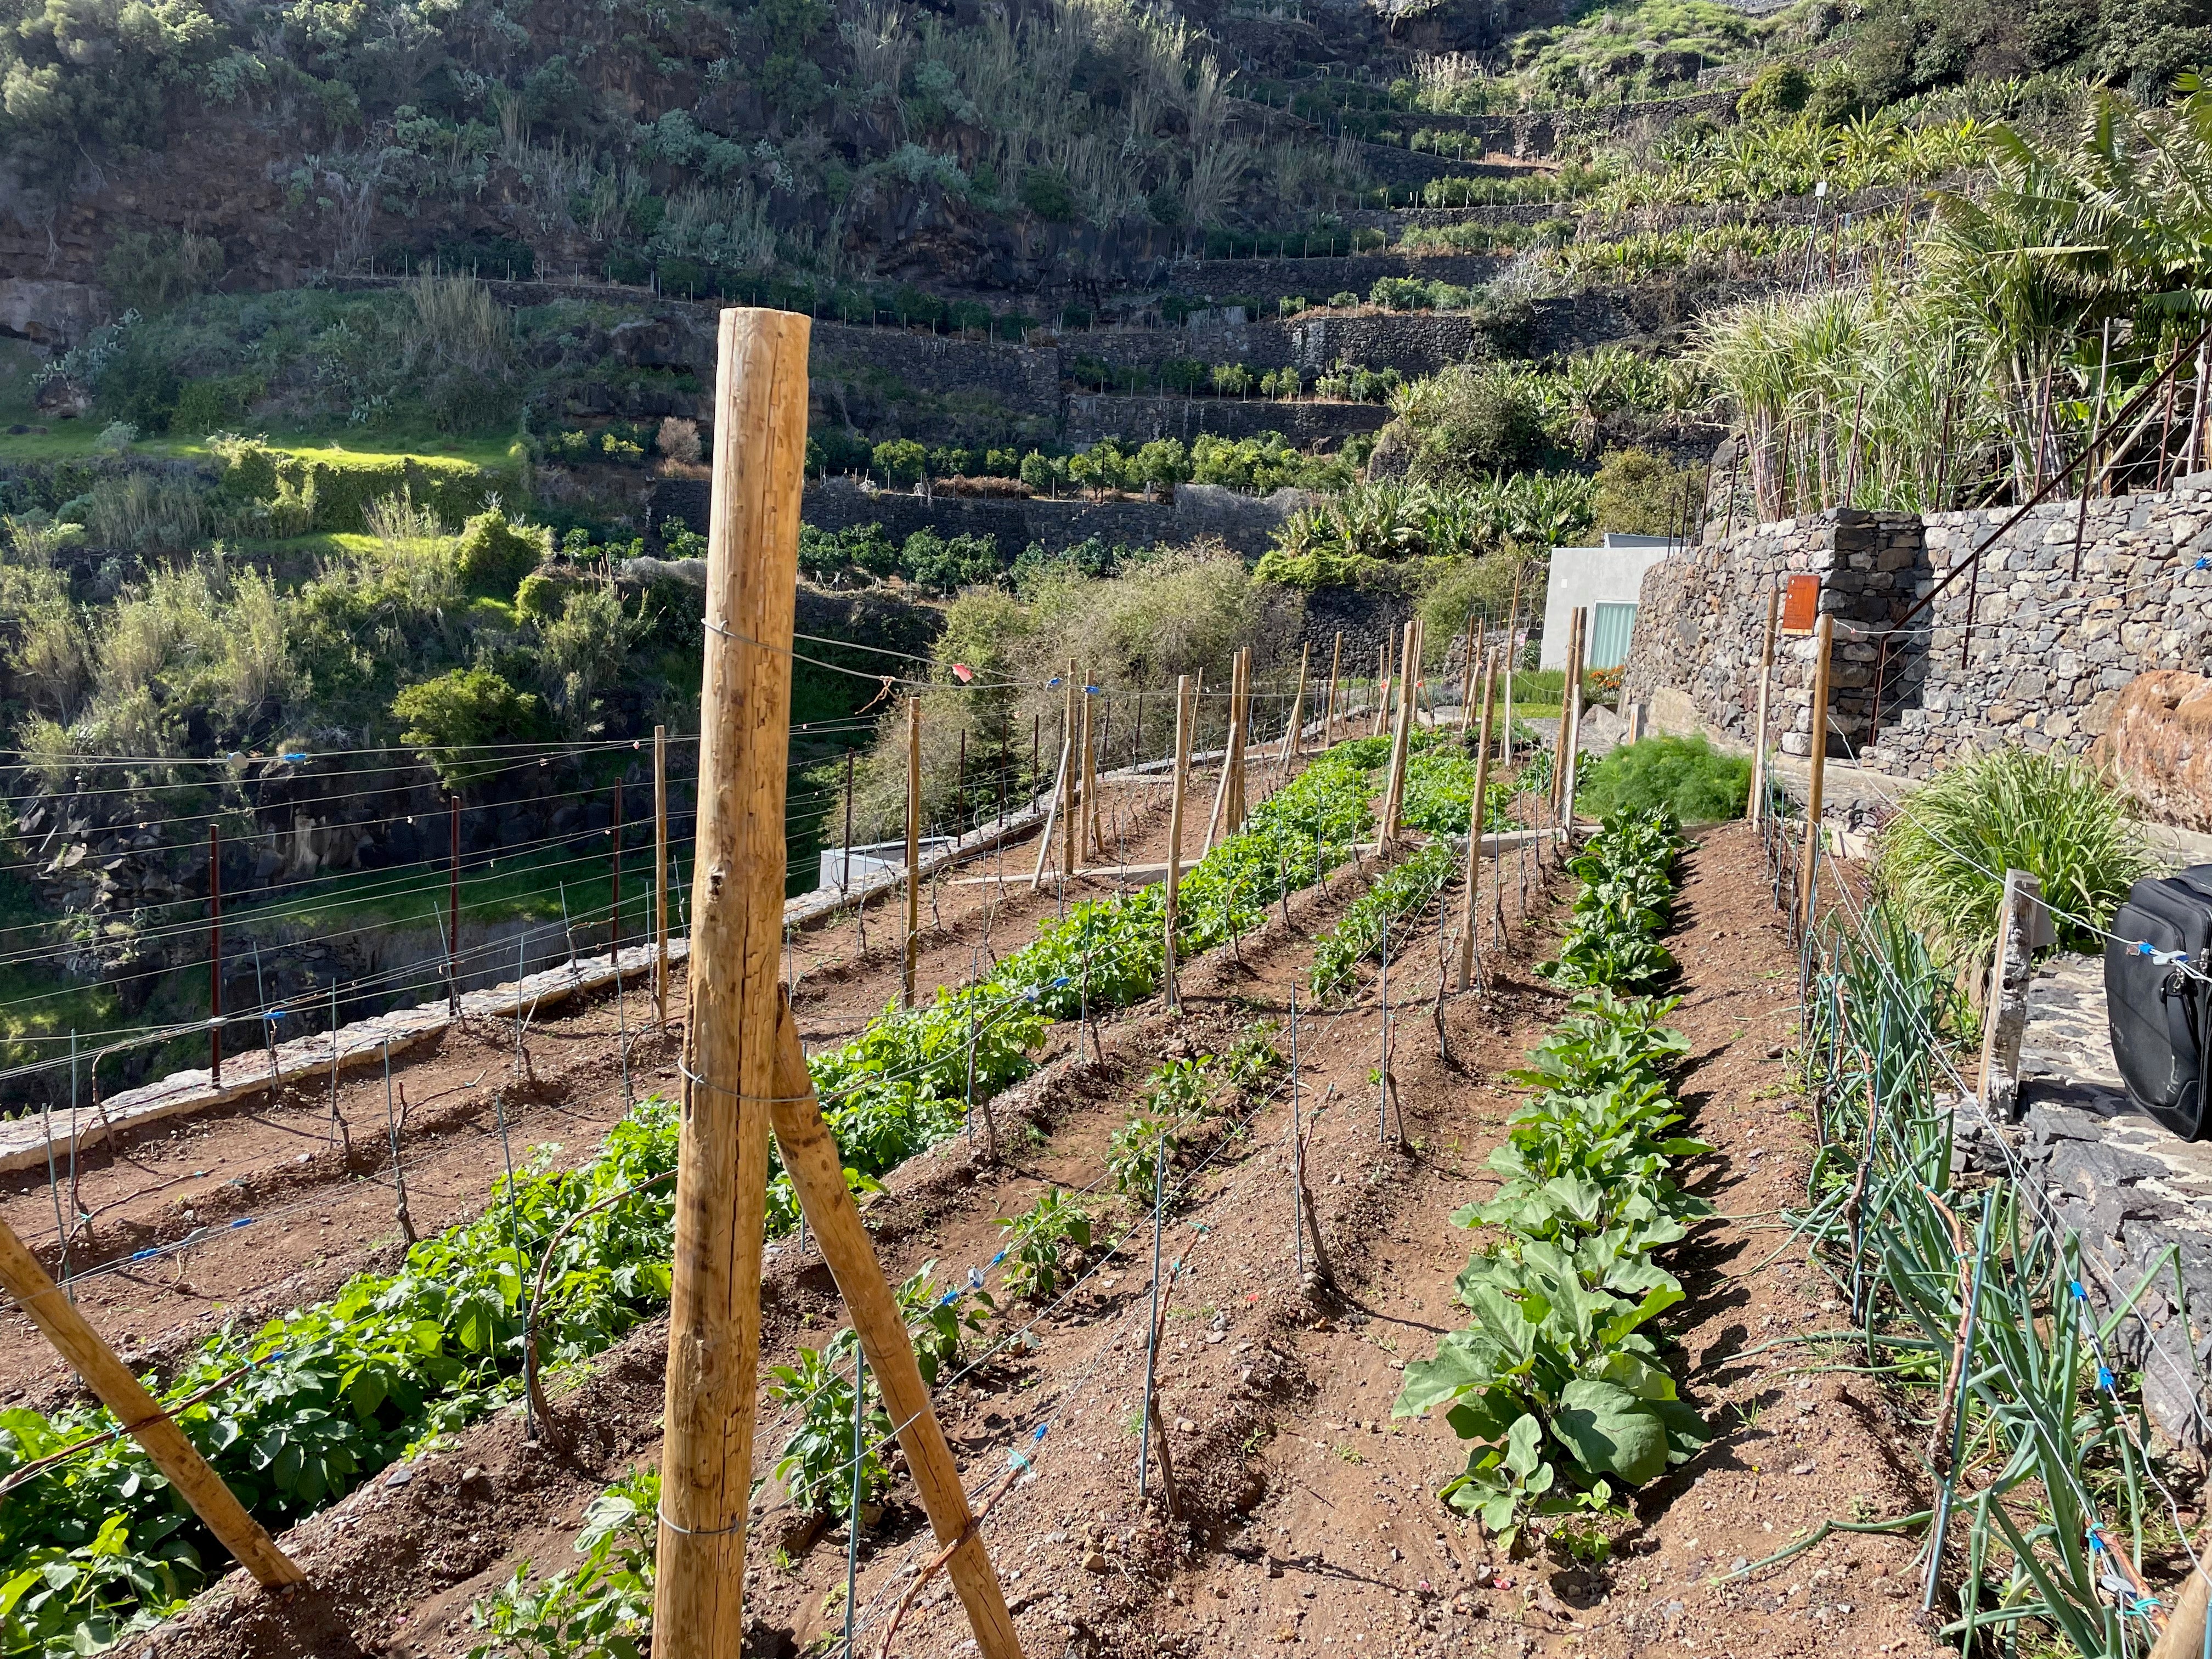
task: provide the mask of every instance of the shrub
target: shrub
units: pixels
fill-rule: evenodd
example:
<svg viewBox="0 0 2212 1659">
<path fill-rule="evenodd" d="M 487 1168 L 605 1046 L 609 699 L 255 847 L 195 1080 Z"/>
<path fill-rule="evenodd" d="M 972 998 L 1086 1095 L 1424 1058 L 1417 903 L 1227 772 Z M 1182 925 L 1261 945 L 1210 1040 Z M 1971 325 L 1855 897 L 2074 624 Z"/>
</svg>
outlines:
<svg viewBox="0 0 2212 1659">
<path fill-rule="evenodd" d="M 2094 928 L 2106 925 L 2133 881 L 2157 866 L 2140 829 L 2129 818 L 2129 798 L 2089 766 L 2068 757 L 2012 746 L 1955 763 L 1905 799 L 1899 817 L 1883 834 L 1877 860 L 1881 884 L 1954 969 L 1971 974 L 1994 950 L 2005 871 L 2016 868 L 2038 876 L 2063 945 L 2095 949 Z"/>
<path fill-rule="evenodd" d="M 1686 737 L 1656 737 L 1616 748 L 1585 772 L 1577 790 L 1582 806 L 1600 817 L 1662 807 L 1685 824 L 1711 822 L 1742 817 L 1747 805 L 1752 765 L 1748 757 L 1725 756 L 1714 751 L 1703 735 Z"/>
<path fill-rule="evenodd" d="M 922 445 L 912 440 L 894 440 L 876 445 L 872 452 L 873 466 L 882 483 L 889 488 L 909 487 L 921 480 L 926 465 L 927 452 Z"/>
<path fill-rule="evenodd" d="M 668 416 L 659 422 L 654 446 L 663 456 L 678 464 L 695 465 L 702 461 L 702 447 L 696 421 Z"/>
<path fill-rule="evenodd" d="M 1813 90 L 1811 80 L 1803 69 L 1793 62 L 1773 63 L 1759 71 L 1736 104 L 1739 116 L 1745 120 L 1774 119 L 1802 110 Z"/>
<path fill-rule="evenodd" d="M 466 520 L 453 553 L 457 575 L 466 592 L 483 597 L 512 597 L 523 580 L 549 552 L 542 532 L 512 524 L 503 513 L 493 508 Z"/>
<path fill-rule="evenodd" d="M 391 712 L 403 724 L 403 741 L 418 747 L 450 790 L 501 763 L 466 753 L 486 745 L 528 742 L 541 734 L 544 708 L 536 696 L 519 692 L 503 677 L 488 669 L 456 670 L 404 689 L 393 701 Z"/>
</svg>

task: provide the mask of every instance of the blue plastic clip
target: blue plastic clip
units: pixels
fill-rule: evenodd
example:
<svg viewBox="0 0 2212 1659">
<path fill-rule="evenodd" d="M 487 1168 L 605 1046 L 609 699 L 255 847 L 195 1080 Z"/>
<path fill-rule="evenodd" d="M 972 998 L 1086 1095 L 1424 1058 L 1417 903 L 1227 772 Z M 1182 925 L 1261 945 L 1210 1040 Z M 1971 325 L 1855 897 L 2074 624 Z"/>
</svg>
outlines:
<svg viewBox="0 0 2212 1659">
<path fill-rule="evenodd" d="M 2098 1382 L 2100 1386 L 2109 1391 L 2116 1391 L 2115 1379 L 2112 1372 L 2107 1368 L 2101 1364 L 2098 1367 Z"/>
<path fill-rule="evenodd" d="M 155 1247 L 140 1250 L 131 1255 L 129 1260 L 134 1262 L 147 1260 L 161 1254 L 163 1247 Z"/>
<path fill-rule="evenodd" d="M 1007 1252 L 1002 1249 L 993 1257 L 990 1266 L 996 1266 L 1002 1262 L 1006 1258 Z"/>
<path fill-rule="evenodd" d="M 1041 1423 L 1033 1433 L 1032 1439 L 1036 1442 L 1041 1442 L 1046 1436 L 1050 1426 L 1048 1422 Z"/>
<path fill-rule="evenodd" d="M 1062 677 L 1055 675 L 1046 682 L 1047 689 L 1055 688 L 1062 684 Z"/>
<path fill-rule="evenodd" d="M 2193 568 L 2199 570 L 2212 569 L 2212 557 L 2200 556 L 2195 562 Z"/>
<path fill-rule="evenodd" d="M 2078 1280 L 2069 1279 L 2069 1283 L 2071 1294 L 2078 1300 L 2086 1301 L 2087 1296 L 2085 1289 Z"/>
<path fill-rule="evenodd" d="M 289 750 L 281 752 L 281 760 L 289 763 L 303 762 L 309 757 L 305 751 L 294 751 Z"/>
<path fill-rule="evenodd" d="M 250 1217 L 241 1217 L 234 1219 L 227 1224 L 230 1230 L 235 1230 L 252 1224 L 254 1218 Z"/>
</svg>

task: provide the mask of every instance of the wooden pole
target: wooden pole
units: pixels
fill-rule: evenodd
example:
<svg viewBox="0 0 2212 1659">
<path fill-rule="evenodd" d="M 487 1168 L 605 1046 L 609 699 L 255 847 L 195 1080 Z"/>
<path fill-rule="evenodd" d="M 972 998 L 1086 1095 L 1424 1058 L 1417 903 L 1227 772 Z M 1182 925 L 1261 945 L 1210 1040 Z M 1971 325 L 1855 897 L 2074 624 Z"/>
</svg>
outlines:
<svg viewBox="0 0 2212 1659">
<path fill-rule="evenodd" d="M 219 826 L 210 824 L 209 831 L 209 876 L 210 1036 L 211 1084 L 220 1086 L 222 1055 L 222 897 L 220 875 L 221 845 Z"/>
<path fill-rule="evenodd" d="M 32 1252 L 4 1222 L 0 1222 L 0 1288 L 3 1288 L 133 1438 L 220 1542 L 265 1587 L 306 1583 L 303 1572 L 277 1546 L 206 1462 L 177 1425 L 52 1280 Z"/>
<path fill-rule="evenodd" d="M 1571 830 L 1578 761 L 1583 664 L 1587 647 L 1588 609 L 1577 606 L 1574 611 L 1571 632 L 1570 659 L 1563 685 L 1560 764 L 1556 775 L 1559 798 L 1559 825 L 1563 832 Z"/>
<path fill-rule="evenodd" d="M 1097 767 L 1093 713 L 1094 699 L 1086 684 L 1078 691 L 1081 707 L 1082 755 L 1081 795 L 1083 828 L 1078 842 L 1082 857 L 1103 856 L 1097 796 Z"/>
<path fill-rule="evenodd" d="M 2212 1534 L 2197 1547 L 2196 1560 L 2150 1654 L 2149 1659 L 2200 1659 L 2204 1643 L 2209 1601 L 2212 1601 L 2212 1565 L 2203 1559 L 2212 1550 Z"/>
<path fill-rule="evenodd" d="M 1322 748 L 1325 751 L 1334 743 L 1334 720 L 1337 711 L 1343 635 L 1340 629 L 1335 631 L 1333 647 L 1327 703 L 1323 718 Z"/>
<path fill-rule="evenodd" d="M 1807 834 L 1801 870 L 1801 914 L 1804 928 L 1809 932 L 1814 921 L 1817 897 L 1815 859 L 1821 836 L 1830 678 L 1830 662 L 1833 635 L 1833 614 L 1823 612 L 1819 620 L 1811 720 Z"/>
<path fill-rule="evenodd" d="M 1063 735 L 1070 761 L 1063 772 L 1065 781 L 1061 808 L 1061 877 L 1064 884 L 1072 880 L 1079 866 L 1078 811 L 1080 805 L 1079 785 L 1082 750 L 1077 727 L 1077 698 L 1080 694 L 1074 660 L 1069 659 L 1064 683 Z"/>
<path fill-rule="evenodd" d="M 1385 714 L 1389 705 L 1390 678 L 1390 646 L 1387 643 L 1378 647 L 1378 672 L 1375 704 L 1370 736 L 1380 736 L 1384 729 Z"/>
<path fill-rule="evenodd" d="M 1765 815 L 1768 775 L 1767 750 L 1770 726 L 1772 671 L 1780 599 L 1779 580 L 1770 592 L 1757 691 L 1751 791 L 1747 817 L 1753 828 L 1762 825 Z"/>
<path fill-rule="evenodd" d="M 1240 830 L 1244 821 L 1247 794 L 1247 774 L 1252 719 L 1251 647 L 1241 648 L 1236 658 L 1237 675 L 1231 700 L 1236 714 L 1228 809 L 1224 820 L 1224 838 Z"/>
<path fill-rule="evenodd" d="M 916 1004 L 916 976 L 919 937 L 919 868 L 921 828 L 921 702 L 918 694 L 908 698 L 908 764 L 905 827 L 905 918 L 902 979 L 903 1007 L 913 1008 Z"/>
<path fill-rule="evenodd" d="M 1291 755 L 1303 750 L 1302 727 L 1304 721 L 1304 698 L 1305 694 L 1311 642 L 1306 641 L 1302 647 L 1298 680 L 1292 706 L 1285 734 L 1280 760 L 1285 769 Z"/>
<path fill-rule="evenodd" d="M 656 948 L 655 990 L 658 1022 L 663 1030 L 666 1029 L 669 968 L 667 897 L 668 822 L 666 772 L 666 726 L 656 726 L 654 736 L 655 863 L 654 886 L 654 921 Z"/>
<path fill-rule="evenodd" d="M 1201 858 L 1212 848 L 1230 787 L 1233 753 L 1237 736 L 1236 724 L 1232 714 L 1230 728 L 1226 736 L 1222 766 L 1201 850 Z"/>
<path fill-rule="evenodd" d="M 1175 760 L 1168 840 L 1167 866 L 1164 879 L 1164 1000 L 1169 1012 L 1180 1013 L 1176 933 L 1185 806 L 1188 787 L 1191 732 L 1191 679 L 1188 675 L 1178 678 L 1175 738 Z"/>
<path fill-rule="evenodd" d="M 1481 848 L 1486 824 L 1486 793 L 1490 769 L 1491 701 L 1495 683 L 1496 664 L 1494 654 L 1486 663 L 1482 690 L 1482 710 L 1478 745 L 1477 771 L 1469 826 L 1464 880 L 1464 895 L 1455 988 L 1463 993 L 1472 984 L 1476 921 L 1476 892 Z"/>
<path fill-rule="evenodd" d="M 807 408 L 808 319 L 766 309 L 730 308 L 720 313 L 688 997 L 654 1608 L 655 1659 L 720 1659 L 739 1651 L 747 1509 L 752 1472 L 770 1097 L 776 1094 L 791 658 Z"/>
<path fill-rule="evenodd" d="M 1479 656 L 1484 653 L 1487 624 L 1476 620 L 1471 613 L 1460 692 L 1460 702 L 1462 712 L 1461 727 L 1463 732 L 1474 723 L 1471 706 L 1474 678 L 1474 665 Z"/>
<path fill-rule="evenodd" d="M 939 1547 L 950 1550 L 947 1570 L 968 1616 L 981 1659 L 1020 1659 L 1021 1647 L 999 1580 L 975 1524 L 957 1464 L 920 1372 L 906 1325 L 845 1179 L 842 1155 L 826 1128 L 787 1000 L 779 994 L 775 1020 L 778 1060 L 772 1107 L 776 1140 L 806 1220 L 843 1298 Z M 655 1655 L 664 1638 L 656 1626 Z"/>
<path fill-rule="evenodd" d="M 1039 842 L 1036 865 L 1032 876 L 1031 893 L 1040 890 L 1042 873 L 1054 845 L 1054 832 L 1064 802 L 1070 759 L 1070 745 L 1064 740 L 1047 816 Z"/>
<path fill-rule="evenodd" d="M 1410 621 L 1403 626 L 1398 678 L 1401 690 L 1392 728 L 1392 744 L 1380 836 L 1385 844 L 1398 840 L 1404 781 L 1410 738 L 1413 700 L 1411 664 L 1416 643 L 1415 623 Z"/>
</svg>

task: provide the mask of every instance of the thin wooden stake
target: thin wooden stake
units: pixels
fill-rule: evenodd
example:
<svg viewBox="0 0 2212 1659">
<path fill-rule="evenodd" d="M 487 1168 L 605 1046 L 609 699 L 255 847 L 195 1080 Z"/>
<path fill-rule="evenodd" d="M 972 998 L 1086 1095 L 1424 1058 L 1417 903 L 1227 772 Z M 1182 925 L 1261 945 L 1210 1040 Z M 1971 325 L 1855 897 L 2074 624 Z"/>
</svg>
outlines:
<svg viewBox="0 0 2212 1659">
<path fill-rule="evenodd" d="M 1297 685 L 1284 737 L 1280 759 L 1286 771 L 1290 756 L 1303 750 L 1302 726 L 1304 720 L 1304 699 L 1305 695 L 1310 647 L 1310 641 L 1302 646 Z"/>
<path fill-rule="evenodd" d="M 921 703 L 918 694 L 908 700 L 908 763 L 905 829 L 905 921 L 902 978 L 902 1006 L 910 1009 L 915 1006 L 919 933 L 921 796 L 920 793 Z"/>
<path fill-rule="evenodd" d="M 1170 1012 L 1180 1012 L 1176 935 L 1185 808 L 1188 779 L 1191 717 L 1191 677 L 1178 678 L 1175 736 L 1175 758 L 1164 885 L 1164 1005 Z"/>
<path fill-rule="evenodd" d="M 1772 673 L 1780 599 L 1779 580 L 1770 592 L 1760 660 L 1759 681 L 1757 694 L 1750 802 L 1747 815 L 1750 824 L 1756 829 L 1765 822 L 1768 789 L 1768 742 L 1770 728 Z"/>
<path fill-rule="evenodd" d="M 1404 784 L 1414 708 L 1413 664 L 1417 646 L 1417 624 L 1410 620 L 1403 626 L 1399 678 L 1401 690 L 1393 727 L 1393 739 L 1380 835 L 1383 843 L 1395 842 L 1400 836 Z"/>
<path fill-rule="evenodd" d="M 653 1626 L 655 1659 L 720 1659 L 740 1650 L 746 1524 L 753 1462 L 770 1099 L 781 1087 L 777 1037 L 792 642 L 806 427 L 808 319 L 766 309 L 730 308 L 720 313 L 714 465 L 688 996 Z"/>
<path fill-rule="evenodd" d="M 1803 928 L 1808 934 L 1814 923 L 1817 897 L 1816 861 L 1821 835 L 1830 681 L 1830 665 L 1833 637 L 1833 613 L 1823 612 L 1819 620 L 1812 709 L 1807 830 L 1801 873 L 1800 910 Z"/>
<path fill-rule="evenodd" d="M 33 1254 L 4 1221 L 0 1221 L 0 1285 L 101 1401 L 219 1541 L 264 1586 L 277 1587 L 304 1583 L 307 1577 L 252 1517 L 165 1411 L 47 1274 Z"/>
<path fill-rule="evenodd" d="M 666 726 L 656 725 L 654 737 L 655 865 L 654 883 L 654 920 L 656 946 L 655 988 L 657 1023 L 665 1031 L 667 1023 L 667 997 L 670 972 L 668 913 L 668 803 L 666 781 Z"/>
<path fill-rule="evenodd" d="M 845 1178 L 842 1155 L 827 1130 L 787 1000 L 779 995 L 773 1018 L 778 1060 L 771 1103 L 776 1141 L 807 1222 L 843 1298 L 939 1545 L 951 1547 L 948 1571 L 969 1620 L 982 1659 L 1020 1659 L 1020 1644 L 994 1569 L 976 1530 L 959 1472 L 918 1369 L 911 1340 Z"/>
<path fill-rule="evenodd" d="M 1322 736 L 1322 747 L 1324 751 L 1333 745 L 1338 705 L 1343 635 L 1340 629 L 1334 632 L 1327 700 L 1323 717 L 1323 729 Z"/>
<path fill-rule="evenodd" d="M 1486 795 L 1491 756 L 1491 699 L 1495 683 L 1496 664 L 1494 654 L 1486 664 L 1482 690 L 1483 698 L 1475 785 L 1468 834 L 1461 936 L 1459 942 L 1455 988 L 1462 993 L 1471 987 L 1474 971 L 1477 882 L 1480 850 L 1486 825 Z"/>
</svg>

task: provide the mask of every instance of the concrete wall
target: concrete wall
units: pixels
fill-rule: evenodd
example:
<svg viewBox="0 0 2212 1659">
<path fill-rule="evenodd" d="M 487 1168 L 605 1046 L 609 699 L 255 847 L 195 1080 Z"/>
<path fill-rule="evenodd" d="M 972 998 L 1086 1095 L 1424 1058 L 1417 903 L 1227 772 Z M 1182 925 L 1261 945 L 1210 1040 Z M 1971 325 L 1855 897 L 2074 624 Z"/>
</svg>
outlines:
<svg viewBox="0 0 2212 1659">
<path fill-rule="evenodd" d="M 1929 515 L 1840 510 L 1765 525 L 1668 556 L 1645 575 L 1626 694 L 1740 741 L 1749 742 L 1767 592 L 1793 571 L 1820 577 L 1820 609 L 1838 618 L 1828 751 L 1888 772 L 1924 777 L 1964 751 L 2011 743 L 2081 752 L 2106 729 L 2125 688 L 2138 673 L 2160 667 L 2205 672 L 2212 648 L 2212 473 L 2181 478 L 2170 491 L 2090 502 L 2075 553 L 2078 502 L 2059 501 L 2032 512 L 2007 531 L 2008 509 Z M 1778 649 L 1775 698 L 1784 750 L 1809 754 L 1813 641 L 1786 639 Z M 1942 585 L 1987 543 L 1978 567 Z M 1908 616 L 1914 601 L 1933 594 L 1931 604 Z"/>
<path fill-rule="evenodd" d="M 1572 612 L 1577 608 L 1607 604 L 1638 605 L 1644 574 L 1668 555 L 1667 544 L 1645 547 L 1558 548 L 1552 552 L 1547 590 L 1540 668 L 1565 668 Z"/>
</svg>

